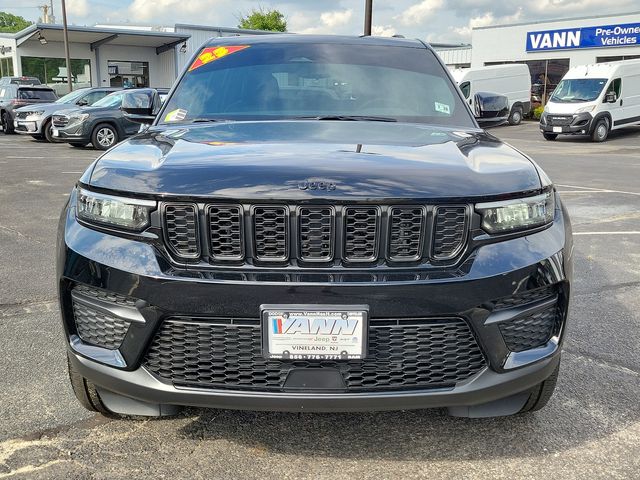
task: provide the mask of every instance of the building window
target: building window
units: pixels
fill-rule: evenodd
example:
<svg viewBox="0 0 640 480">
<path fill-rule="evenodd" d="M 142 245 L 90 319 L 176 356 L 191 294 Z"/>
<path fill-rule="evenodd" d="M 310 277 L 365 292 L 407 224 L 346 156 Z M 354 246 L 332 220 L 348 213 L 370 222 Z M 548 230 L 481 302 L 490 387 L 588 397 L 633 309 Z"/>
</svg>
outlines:
<svg viewBox="0 0 640 480">
<path fill-rule="evenodd" d="M 110 79 L 110 87 L 121 87 L 125 88 L 132 87 L 149 87 L 149 62 L 124 61 L 108 60 L 108 72 Z"/>
<path fill-rule="evenodd" d="M 531 94 L 532 109 L 546 104 L 557 85 L 569 69 L 570 61 L 569 57 L 560 59 L 536 60 L 493 62 L 486 62 L 484 66 L 507 64 L 524 64 L 528 65 L 530 71 L 532 87 Z"/>
<path fill-rule="evenodd" d="M 21 57 L 22 73 L 23 76 L 31 76 L 39 78 L 41 82 L 53 88 L 59 96 L 68 93 L 66 60 L 62 58 Z M 90 60 L 86 59 L 71 59 L 71 78 L 74 89 L 87 87 L 91 87 L 91 73 Z"/>
<path fill-rule="evenodd" d="M 597 57 L 596 59 L 596 63 L 605 63 L 625 60 L 638 59 L 640 58 L 640 55 L 627 55 L 623 56 L 613 56 Z"/>
<path fill-rule="evenodd" d="M 7 57 L 9 58 L 0 58 L 0 77 L 7 76 L 13 76 L 14 74 L 13 66 L 13 62 L 11 57 Z"/>
</svg>

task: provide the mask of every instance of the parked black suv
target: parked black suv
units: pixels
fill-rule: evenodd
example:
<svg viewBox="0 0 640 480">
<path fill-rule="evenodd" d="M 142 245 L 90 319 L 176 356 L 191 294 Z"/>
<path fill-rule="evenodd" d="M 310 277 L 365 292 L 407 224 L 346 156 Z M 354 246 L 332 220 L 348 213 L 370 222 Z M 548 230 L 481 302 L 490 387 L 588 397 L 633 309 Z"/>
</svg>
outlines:
<svg viewBox="0 0 640 480">
<path fill-rule="evenodd" d="M 0 124 L 5 134 L 9 134 L 14 133 L 15 110 L 21 107 L 29 105 L 48 103 L 55 102 L 58 98 L 54 90 L 50 87 L 42 86 L 11 84 L 0 86 Z"/>
<path fill-rule="evenodd" d="M 343 411 L 446 407 L 453 416 L 492 416 L 537 410 L 547 403 L 555 387 L 568 307 L 572 269 L 572 239 L 568 216 L 551 181 L 532 160 L 480 129 L 447 70 L 430 47 L 417 40 L 347 37 L 277 35 L 212 39 L 195 57 L 162 107 L 152 89 L 125 93 L 122 107 L 130 118 L 153 125 L 109 151 L 88 168 L 73 190 L 61 218 L 58 254 L 59 297 L 67 343 L 71 385 L 84 407 L 107 414 L 169 415 L 181 405 L 228 408 L 303 411 Z"/>
</svg>

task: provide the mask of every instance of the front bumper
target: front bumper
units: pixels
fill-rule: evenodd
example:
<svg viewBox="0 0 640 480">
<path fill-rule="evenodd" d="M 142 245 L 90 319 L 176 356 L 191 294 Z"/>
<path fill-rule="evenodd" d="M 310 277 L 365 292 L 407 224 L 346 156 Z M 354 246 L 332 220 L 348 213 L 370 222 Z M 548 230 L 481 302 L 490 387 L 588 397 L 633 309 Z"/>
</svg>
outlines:
<svg viewBox="0 0 640 480">
<path fill-rule="evenodd" d="M 53 135 L 58 141 L 74 143 L 91 143 L 91 137 L 90 133 L 85 126 L 85 122 L 67 124 L 65 127 L 53 125 Z"/>
<path fill-rule="evenodd" d="M 42 125 L 46 119 L 39 117 L 34 118 L 32 117 L 28 117 L 24 119 L 14 119 L 14 131 L 19 134 L 36 135 L 42 134 Z"/>
<path fill-rule="evenodd" d="M 587 112 L 583 112 L 570 116 L 557 116 L 546 113 L 542 115 L 539 126 L 542 133 L 571 134 L 585 135 L 590 134 L 593 122 L 593 118 L 591 114 Z M 557 118 L 559 120 L 553 120 Z"/>
<path fill-rule="evenodd" d="M 558 365 L 568 305 L 572 247 L 570 229 L 564 209 L 558 204 L 555 222 L 550 228 L 527 236 L 481 246 L 465 263 L 465 274 L 439 275 L 418 281 L 304 282 L 292 276 L 290 281 L 241 281 L 202 276 L 196 278 L 174 268 L 151 244 L 104 233 L 77 223 L 74 208 L 67 208 L 61 220 L 58 255 L 58 273 L 62 314 L 71 361 L 78 372 L 99 387 L 126 397 L 149 403 L 260 410 L 323 411 L 380 410 L 415 408 L 473 406 L 515 395 L 529 389 L 549 376 Z M 144 365 L 148 349 L 164 320 L 174 316 L 252 318 L 259 316 L 260 304 L 366 304 L 372 319 L 396 318 L 453 317 L 464 318 L 471 328 L 487 363 L 477 373 L 449 388 L 359 392 L 287 391 L 255 391 L 177 386 L 151 373 Z M 490 301 L 546 285 L 557 285 L 561 324 L 559 329 L 546 344 L 530 350 L 515 352 L 508 348 L 498 326 L 500 320 L 492 309 Z M 145 321 L 132 328 L 118 350 L 108 350 L 85 344 L 77 336 L 70 290 L 79 283 L 137 299 L 135 307 Z"/>
</svg>

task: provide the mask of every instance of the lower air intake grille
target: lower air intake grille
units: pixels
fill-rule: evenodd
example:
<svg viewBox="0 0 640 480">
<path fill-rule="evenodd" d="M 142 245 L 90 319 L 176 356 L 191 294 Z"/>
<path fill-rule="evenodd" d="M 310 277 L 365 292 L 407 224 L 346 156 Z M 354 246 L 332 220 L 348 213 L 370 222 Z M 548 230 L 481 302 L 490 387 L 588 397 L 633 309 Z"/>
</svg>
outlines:
<svg viewBox="0 0 640 480">
<path fill-rule="evenodd" d="M 254 242 L 256 258 L 260 260 L 286 260 L 288 257 L 288 226 L 287 222 L 288 218 L 286 208 L 282 207 L 255 207 L 253 214 L 255 244 Z"/>
<path fill-rule="evenodd" d="M 455 257 L 464 245 L 466 230 L 466 207 L 458 206 L 444 206 L 435 208 L 434 230 L 433 239 L 433 257 L 436 259 L 447 259 Z"/>
<path fill-rule="evenodd" d="M 422 252 L 422 244 L 424 233 L 424 209 L 421 207 L 392 207 L 390 213 L 390 224 L 389 257 L 393 260 L 411 260 L 420 259 Z"/>
<path fill-rule="evenodd" d="M 378 209 L 374 207 L 350 207 L 345 209 L 345 236 L 344 255 L 346 260 L 353 261 L 372 261 L 377 258 L 378 242 L 379 218 Z"/>
<path fill-rule="evenodd" d="M 552 336 L 557 331 L 558 321 L 558 310 L 556 305 L 548 309 L 530 316 L 500 323 L 499 328 L 506 344 L 509 349 L 514 352 L 519 352 L 541 346 L 547 343 Z"/>
<path fill-rule="evenodd" d="M 310 368 L 327 367 L 339 370 L 344 379 L 347 391 L 356 392 L 387 390 L 422 389 L 451 387 L 475 374 L 485 366 L 485 360 L 468 325 L 461 319 L 429 319 L 399 320 L 371 321 L 368 340 L 368 356 L 363 360 L 338 361 L 310 360 L 268 360 L 263 357 L 261 331 L 258 320 L 244 320 L 235 324 L 230 320 L 168 319 L 163 323 L 152 344 L 145 360 L 145 367 L 160 378 L 180 386 L 221 389 L 281 391 L 290 370 L 294 368 Z"/>
<path fill-rule="evenodd" d="M 95 309 L 79 301 L 73 300 L 73 309 L 77 333 L 83 342 L 104 348 L 112 350 L 119 348 L 130 326 L 130 322 Z M 118 303 L 129 306 L 129 300 L 124 297 L 116 296 L 110 294 L 100 295 L 92 295 L 83 290 L 77 288 L 73 290 L 104 300 L 109 296 L 117 300 L 113 303 Z"/>
<path fill-rule="evenodd" d="M 333 255 L 334 219 L 334 213 L 332 208 L 328 207 L 304 207 L 299 209 L 299 246 L 301 259 L 308 261 L 326 261 L 332 259 Z"/>
<path fill-rule="evenodd" d="M 165 233 L 168 244 L 171 250 L 180 257 L 187 258 L 195 258 L 199 256 L 198 226 L 197 217 L 198 215 L 197 206 L 192 204 L 167 204 L 164 208 Z"/>
<path fill-rule="evenodd" d="M 494 310 L 500 310 L 513 307 L 520 306 L 552 298 L 558 293 L 558 287 L 554 285 L 526 291 L 512 296 L 501 298 L 495 302 Z"/>
</svg>

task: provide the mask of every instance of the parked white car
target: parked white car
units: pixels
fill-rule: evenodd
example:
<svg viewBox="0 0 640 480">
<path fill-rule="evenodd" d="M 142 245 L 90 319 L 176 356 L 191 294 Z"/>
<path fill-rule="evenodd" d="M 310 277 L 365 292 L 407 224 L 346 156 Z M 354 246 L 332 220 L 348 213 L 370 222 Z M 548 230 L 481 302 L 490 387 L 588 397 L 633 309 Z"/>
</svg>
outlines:
<svg viewBox="0 0 640 480">
<path fill-rule="evenodd" d="M 640 60 L 626 60 L 617 62 L 578 66 L 569 70 L 558 85 L 551 96 L 541 117 L 540 128 L 546 140 L 555 140 L 559 134 L 568 134 L 589 135 L 593 141 L 600 142 L 606 140 L 611 130 L 634 125 L 640 125 Z"/>
<path fill-rule="evenodd" d="M 529 68 L 526 64 L 506 64 L 502 65 L 488 66 L 475 68 L 455 69 L 451 72 L 467 101 L 474 111 L 475 94 L 479 92 L 494 92 L 506 96 L 509 101 L 509 124 L 514 125 L 521 123 L 523 116 L 529 114 L 531 107 L 531 78 Z"/>
</svg>

